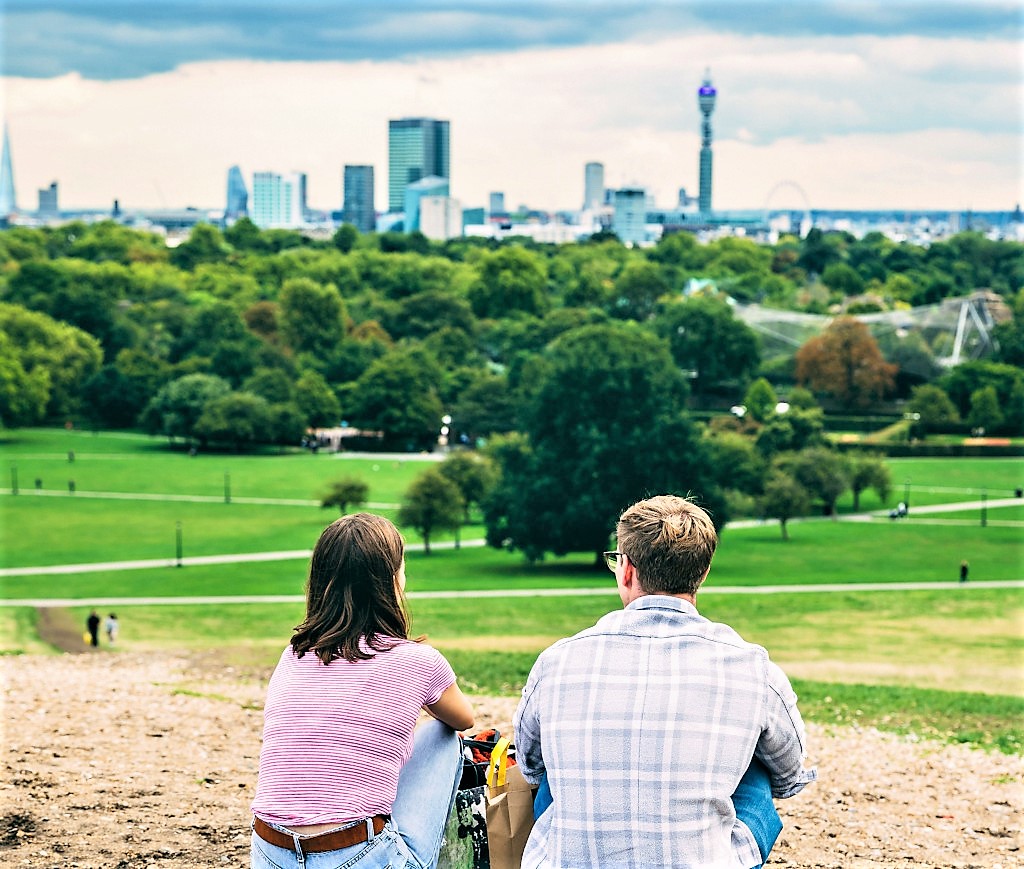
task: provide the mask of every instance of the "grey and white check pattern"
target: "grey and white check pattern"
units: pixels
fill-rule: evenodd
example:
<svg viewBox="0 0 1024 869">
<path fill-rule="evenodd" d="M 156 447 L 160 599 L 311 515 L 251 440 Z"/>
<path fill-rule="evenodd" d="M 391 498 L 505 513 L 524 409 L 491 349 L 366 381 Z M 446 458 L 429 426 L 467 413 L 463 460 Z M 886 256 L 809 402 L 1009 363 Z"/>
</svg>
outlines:
<svg viewBox="0 0 1024 869">
<path fill-rule="evenodd" d="M 567 869 L 654 867 L 744 869 L 761 863 L 755 841 L 745 825 L 737 823 L 730 798 L 755 752 L 770 771 L 774 797 L 791 797 L 817 776 L 814 770 L 804 770 L 805 732 L 790 682 L 761 647 L 745 642 L 732 628 L 704 619 L 690 603 L 670 596 L 648 595 L 599 620 L 596 625 L 545 650 L 533 667 L 514 719 L 517 757 L 525 779 L 537 783 L 546 768 L 554 803 L 534 825 L 521 866 Z"/>
</svg>

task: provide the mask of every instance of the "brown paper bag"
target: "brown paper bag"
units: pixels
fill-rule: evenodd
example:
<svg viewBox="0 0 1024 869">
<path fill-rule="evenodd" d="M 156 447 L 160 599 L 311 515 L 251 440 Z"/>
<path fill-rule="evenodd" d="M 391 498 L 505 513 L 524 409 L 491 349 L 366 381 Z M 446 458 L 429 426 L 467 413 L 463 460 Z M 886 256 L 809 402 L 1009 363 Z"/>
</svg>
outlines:
<svg viewBox="0 0 1024 869">
<path fill-rule="evenodd" d="M 517 766 L 509 766 L 506 772 L 505 785 L 488 788 L 487 813 L 487 836 L 491 869 L 519 869 L 526 844 L 534 823 L 533 810 L 533 789 L 525 780 Z"/>
</svg>

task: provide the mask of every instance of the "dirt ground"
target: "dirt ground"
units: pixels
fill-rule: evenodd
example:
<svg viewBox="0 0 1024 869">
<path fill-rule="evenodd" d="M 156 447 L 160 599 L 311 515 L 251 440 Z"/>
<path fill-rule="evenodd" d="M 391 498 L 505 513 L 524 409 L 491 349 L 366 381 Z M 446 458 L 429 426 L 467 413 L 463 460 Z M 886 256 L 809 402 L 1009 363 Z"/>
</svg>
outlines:
<svg viewBox="0 0 1024 869">
<path fill-rule="evenodd" d="M 0 781 L 0 866 L 109 869 L 248 866 L 248 807 L 256 784 L 261 725 L 261 705 L 268 672 L 231 668 L 210 654 L 141 654 L 103 649 L 80 654 L 1 658 L 4 773 Z M 1024 771 L 1020 759 L 927 742 L 913 742 L 869 729 L 810 727 L 811 761 L 819 767 L 820 781 L 779 806 L 786 827 L 767 865 L 792 869 L 864 867 L 1024 867 L 1020 822 L 1024 814 Z M 476 698 L 478 728 L 493 726 L 509 733 L 514 699 Z"/>
</svg>

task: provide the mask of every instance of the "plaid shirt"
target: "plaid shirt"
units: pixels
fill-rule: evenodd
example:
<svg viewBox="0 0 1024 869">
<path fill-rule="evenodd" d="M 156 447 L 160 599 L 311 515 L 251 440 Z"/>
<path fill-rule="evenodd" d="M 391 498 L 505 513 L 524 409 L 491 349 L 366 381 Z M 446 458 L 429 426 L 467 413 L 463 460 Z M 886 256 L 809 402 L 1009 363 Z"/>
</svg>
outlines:
<svg viewBox="0 0 1024 869">
<path fill-rule="evenodd" d="M 514 719 L 517 756 L 524 778 L 536 784 L 546 769 L 554 804 L 536 821 L 521 866 L 566 869 L 684 867 L 745 869 L 761 862 L 752 833 L 735 818 L 731 796 L 755 753 L 769 769 L 774 797 L 791 797 L 816 777 L 816 770 L 803 770 L 804 728 L 789 681 L 761 647 L 743 641 L 730 627 L 703 619 L 692 604 L 669 595 L 647 595 L 600 619 L 594 627 L 556 643 L 540 655 L 531 672 Z"/>
</svg>

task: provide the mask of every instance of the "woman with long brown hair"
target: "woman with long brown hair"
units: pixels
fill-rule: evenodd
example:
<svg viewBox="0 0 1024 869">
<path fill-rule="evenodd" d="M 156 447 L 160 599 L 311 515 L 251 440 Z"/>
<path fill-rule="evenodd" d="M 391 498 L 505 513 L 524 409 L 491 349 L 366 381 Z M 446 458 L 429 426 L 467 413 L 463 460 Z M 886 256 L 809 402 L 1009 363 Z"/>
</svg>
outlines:
<svg viewBox="0 0 1024 869">
<path fill-rule="evenodd" d="M 306 616 L 283 653 L 268 686 L 258 784 L 252 808 L 254 814 L 251 859 L 253 869 L 352 867 L 433 867 L 436 863 L 446 819 L 453 802 L 462 769 L 461 743 L 457 731 L 473 726 L 473 710 L 458 686 L 452 668 L 439 652 L 409 636 L 410 623 L 405 606 L 404 541 L 395 526 L 382 516 L 360 513 L 340 518 L 324 530 L 313 551 L 307 587 Z M 434 718 L 416 727 L 421 709 Z"/>
</svg>

